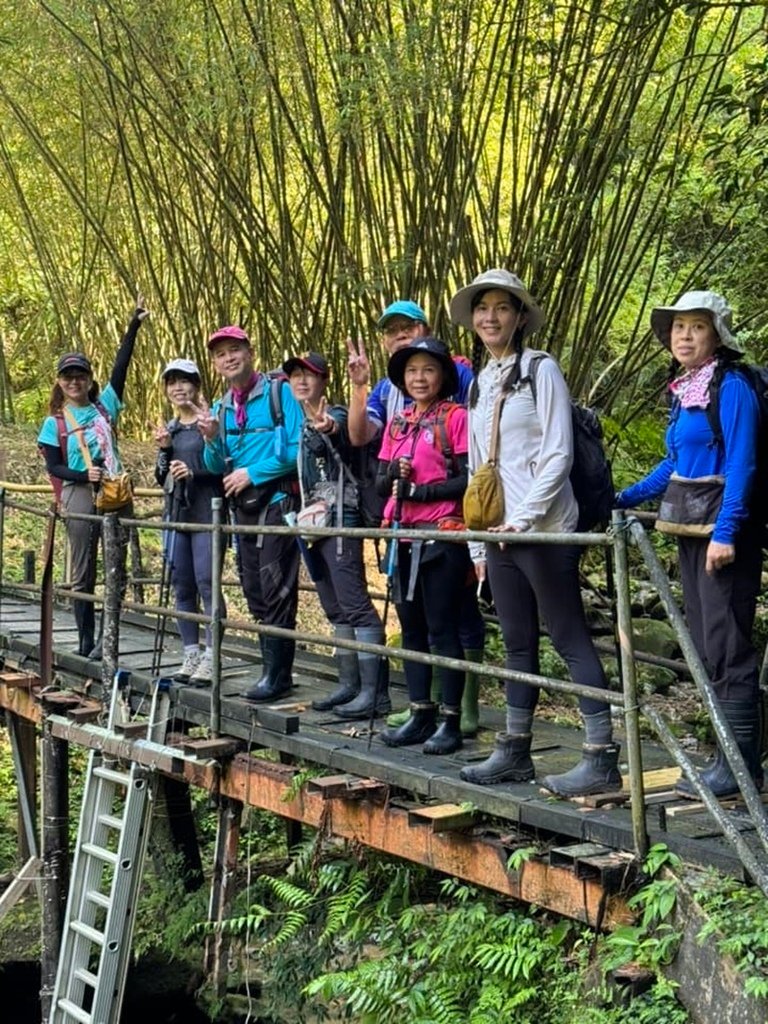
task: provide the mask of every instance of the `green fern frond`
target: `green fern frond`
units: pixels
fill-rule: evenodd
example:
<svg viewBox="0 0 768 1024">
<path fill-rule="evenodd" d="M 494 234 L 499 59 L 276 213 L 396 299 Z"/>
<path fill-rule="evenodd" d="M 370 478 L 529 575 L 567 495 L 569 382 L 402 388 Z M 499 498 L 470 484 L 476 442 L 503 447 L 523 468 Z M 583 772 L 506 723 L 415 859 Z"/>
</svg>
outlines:
<svg viewBox="0 0 768 1024">
<path fill-rule="evenodd" d="M 271 891 L 278 899 L 292 909 L 301 909 L 309 907 L 316 899 L 314 894 L 283 878 L 279 878 L 269 875 L 262 875 L 258 881 Z"/>
</svg>

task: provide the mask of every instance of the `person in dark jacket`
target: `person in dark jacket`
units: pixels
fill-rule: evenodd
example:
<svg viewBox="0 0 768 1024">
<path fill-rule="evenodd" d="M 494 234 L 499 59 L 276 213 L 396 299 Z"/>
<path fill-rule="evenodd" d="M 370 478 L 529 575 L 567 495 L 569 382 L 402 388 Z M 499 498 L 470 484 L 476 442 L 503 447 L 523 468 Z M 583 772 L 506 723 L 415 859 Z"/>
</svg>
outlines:
<svg viewBox="0 0 768 1024">
<path fill-rule="evenodd" d="M 169 521 L 179 523 L 210 523 L 212 519 L 212 499 L 223 495 L 222 476 L 208 471 L 203 462 L 203 441 L 198 428 L 199 419 L 206 407 L 200 396 L 201 379 L 198 367 L 191 359 L 178 358 L 167 363 L 162 375 L 166 396 L 177 411 L 172 419 L 154 433 L 158 447 L 155 471 L 156 480 L 165 490 L 164 517 Z M 212 533 L 169 531 L 164 540 L 164 556 L 174 590 L 177 611 L 197 613 L 201 600 L 205 614 L 211 615 L 212 589 Z M 199 624 L 180 617 L 177 624 L 185 652 L 182 665 L 174 677 L 177 681 L 201 685 L 210 684 L 212 671 L 211 624 L 205 626 L 205 648 L 199 651 Z"/>
<path fill-rule="evenodd" d="M 124 387 L 139 328 L 149 314 L 140 295 L 132 318 L 118 349 L 108 384 L 101 392 L 94 378 L 91 360 L 83 352 L 69 352 L 58 359 L 56 380 L 49 403 L 49 415 L 43 422 L 38 438 L 49 475 L 62 482 L 60 507 L 65 516 L 65 525 L 70 548 L 70 586 L 72 590 L 92 594 L 95 588 L 100 527 L 86 520 L 67 517 L 97 514 L 95 499 L 103 478 L 117 476 L 123 469 L 114 429 L 123 406 Z M 78 635 L 77 653 L 92 658 L 101 658 L 101 642 L 95 641 L 95 608 L 93 602 L 74 600 L 73 609 Z M 128 538 L 127 531 L 120 529 L 124 590 Z M 114 510 L 121 516 L 131 517 L 134 508 L 129 500 L 124 506 Z"/>
<path fill-rule="evenodd" d="M 351 447 L 347 427 L 347 410 L 344 406 L 327 404 L 326 391 L 329 378 L 328 363 L 319 353 L 310 352 L 289 359 L 282 365 L 292 390 L 304 413 L 300 439 L 298 461 L 303 513 L 316 525 L 359 527 L 364 525 L 360 507 L 360 481 L 364 476 L 361 460 L 366 457 L 366 449 Z M 358 538 L 327 537 L 307 540 L 308 555 L 319 600 L 337 638 L 384 645 L 384 628 L 368 592 L 363 554 L 363 540 Z M 331 710 L 339 717 L 350 720 L 365 719 L 388 712 L 391 706 L 385 669 L 387 663 L 377 656 L 340 647 L 335 652 L 339 685 L 326 699 L 313 702 L 315 710 Z"/>
<path fill-rule="evenodd" d="M 663 496 L 657 527 L 676 535 L 686 620 L 691 636 L 709 674 L 718 701 L 758 789 L 763 785 L 763 773 L 760 761 L 759 662 L 751 637 L 762 566 L 761 530 L 750 514 L 750 501 L 755 481 L 759 412 L 754 388 L 737 368 L 741 350 L 731 331 L 731 311 L 724 297 L 711 291 L 688 291 L 672 306 L 653 309 L 650 323 L 659 341 L 672 353 L 674 377 L 670 385 L 673 399 L 666 436 L 667 454 L 646 477 L 618 494 L 618 507 L 629 508 Z M 701 773 L 701 779 L 718 798 L 735 794 L 739 787 L 719 747 L 713 760 Z M 715 385 L 718 393 L 717 436 L 709 415 Z M 685 778 L 677 784 L 678 793 L 689 798 L 697 795 Z"/>
</svg>

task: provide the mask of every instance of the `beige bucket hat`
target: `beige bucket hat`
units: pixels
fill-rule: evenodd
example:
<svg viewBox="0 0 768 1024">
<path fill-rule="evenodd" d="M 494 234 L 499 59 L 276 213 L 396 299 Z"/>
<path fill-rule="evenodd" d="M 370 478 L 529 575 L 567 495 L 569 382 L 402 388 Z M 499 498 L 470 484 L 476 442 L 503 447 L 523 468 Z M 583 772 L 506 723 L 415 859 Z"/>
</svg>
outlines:
<svg viewBox="0 0 768 1024">
<path fill-rule="evenodd" d="M 709 315 L 722 347 L 728 349 L 736 354 L 743 354 L 743 348 L 731 332 L 732 312 L 724 297 L 715 292 L 694 290 L 685 293 L 671 306 L 655 307 L 651 313 L 651 328 L 658 339 L 665 347 L 670 348 L 670 335 L 672 322 L 677 314 L 703 312 Z"/>
<path fill-rule="evenodd" d="M 449 311 L 452 322 L 473 330 L 472 306 L 473 300 L 478 293 L 491 289 L 500 289 L 511 293 L 517 297 L 526 309 L 528 315 L 522 336 L 527 337 L 541 328 L 545 322 L 545 313 L 536 303 L 518 276 L 504 269 L 497 268 L 482 272 L 468 285 L 460 289 L 450 301 Z"/>
</svg>

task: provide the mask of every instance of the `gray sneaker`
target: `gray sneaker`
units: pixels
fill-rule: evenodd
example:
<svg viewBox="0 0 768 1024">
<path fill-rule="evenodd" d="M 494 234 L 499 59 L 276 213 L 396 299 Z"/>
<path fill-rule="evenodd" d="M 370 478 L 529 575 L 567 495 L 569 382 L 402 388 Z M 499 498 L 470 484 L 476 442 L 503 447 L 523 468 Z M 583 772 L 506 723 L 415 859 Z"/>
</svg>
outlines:
<svg viewBox="0 0 768 1024">
<path fill-rule="evenodd" d="M 196 667 L 189 680 L 190 684 L 197 685 L 207 685 L 211 683 L 213 666 L 212 661 L 212 656 L 204 651 L 200 656 Z"/>
<path fill-rule="evenodd" d="M 201 653 L 198 649 L 194 651 L 190 651 L 185 654 L 183 662 L 179 670 L 174 674 L 173 679 L 178 682 L 189 682 L 194 673 L 198 668 L 201 658 Z"/>
</svg>

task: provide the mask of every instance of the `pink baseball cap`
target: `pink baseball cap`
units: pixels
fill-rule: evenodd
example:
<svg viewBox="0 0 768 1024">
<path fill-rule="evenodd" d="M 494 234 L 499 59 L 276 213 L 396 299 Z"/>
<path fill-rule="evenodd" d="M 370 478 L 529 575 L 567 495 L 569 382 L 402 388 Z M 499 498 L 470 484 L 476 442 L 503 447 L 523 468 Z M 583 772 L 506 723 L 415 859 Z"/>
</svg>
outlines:
<svg viewBox="0 0 768 1024">
<path fill-rule="evenodd" d="M 218 341 L 229 340 L 233 340 L 245 343 L 246 345 L 250 346 L 250 341 L 246 332 L 240 327 L 236 325 L 229 325 L 221 327 L 212 333 L 208 339 L 208 345 L 209 351 Z"/>
</svg>

